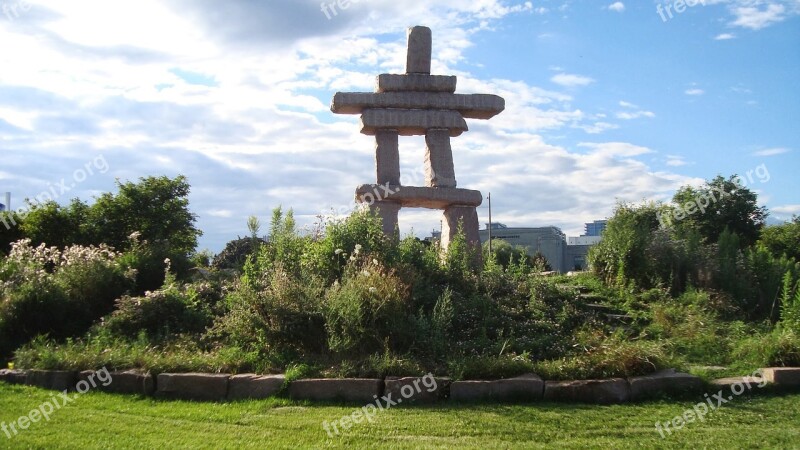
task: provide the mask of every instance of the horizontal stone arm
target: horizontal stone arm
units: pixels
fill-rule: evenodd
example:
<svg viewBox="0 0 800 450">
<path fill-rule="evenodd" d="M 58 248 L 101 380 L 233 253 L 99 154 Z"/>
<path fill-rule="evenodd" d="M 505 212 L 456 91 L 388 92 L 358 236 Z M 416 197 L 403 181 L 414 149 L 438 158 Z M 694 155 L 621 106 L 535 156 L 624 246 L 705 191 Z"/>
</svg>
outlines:
<svg viewBox="0 0 800 450">
<path fill-rule="evenodd" d="M 452 138 L 458 136 L 468 129 L 466 122 L 460 112 L 447 110 L 430 110 L 432 111 L 405 109 L 366 109 L 361 116 L 362 127 L 361 134 L 374 135 L 380 129 L 392 129 L 397 130 L 400 136 L 426 135 L 429 129 L 448 129 Z"/>
<path fill-rule="evenodd" d="M 403 207 L 436 209 L 443 210 L 453 206 L 463 206 L 476 207 L 481 205 L 483 197 L 480 191 L 454 188 L 436 188 L 390 185 L 367 184 L 359 186 L 356 190 L 356 202 L 372 205 L 376 203 L 387 202 L 399 204 Z"/>
<path fill-rule="evenodd" d="M 490 119 L 505 109 L 505 100 L 499 96 L 486 94 L 474 94 L 470 95 L 442 93 L 400 92 L 372 93 L 339 93 L 334 94 L 331 111 L 337 114 L 361 114 L 365 109 L 384 108 L 394 108 L 432 110 L 454 110 L 460 112 L 464 118 L 477 119 Z"/>
</svg>

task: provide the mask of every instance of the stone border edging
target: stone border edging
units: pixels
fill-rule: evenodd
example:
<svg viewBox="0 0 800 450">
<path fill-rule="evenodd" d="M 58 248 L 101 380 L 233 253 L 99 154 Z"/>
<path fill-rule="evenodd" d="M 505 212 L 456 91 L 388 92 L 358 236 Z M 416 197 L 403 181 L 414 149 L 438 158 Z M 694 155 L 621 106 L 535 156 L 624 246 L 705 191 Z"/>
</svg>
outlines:
<svg viewBox="0 0 800 450">
<path fill-rule="evenodd" d="M 534 374 L 499 380 L 468 380 L 451 382 L 450 378 L 433 378 L 436 382 L 436 390 L 415 389 L 413 397 L 405 395 L 406 388 L 417 387 L 421 378 L 409 377 L 387 377 L 383 379 L 302 379 L 289 383 L 287 393 L 291 399 L 313 401 L 341 401 L 351 403 L 370 403 L 383 395 L 407 399 L 409 403 L 429 403 L 450 400 L 457 402 L 523 402 L 548 401 L 599 404 L 623 404 L 666 395 L 677 396 L 700 393 L 705 385 L 700 378 L 671 369 L 643 376 L 594 380 L 546 381 Z M 176 373 L 153 374 L 131 370 L 110 373 L 113 381 L 106 386 L 97 386 L 100 391 L 149 397 L 203 401 L 228 401 L 248 399 L 264 399 L 281 394 L 286 386 L 285 376 L 281 375 Z M 93 371 L 0 370 L 0 381 L 12 384 L 24 384 L 52 390 L 74 390 L 77 382 L 86 379 Z M 800 389 L 800 368 L 765 368 L 761 370 L 764 378 L 736 377 L 713 380 L 709 387 L 728 387 L 742 382 L 757 383 L 764 381 L 777 389 Z"/>
</svg>

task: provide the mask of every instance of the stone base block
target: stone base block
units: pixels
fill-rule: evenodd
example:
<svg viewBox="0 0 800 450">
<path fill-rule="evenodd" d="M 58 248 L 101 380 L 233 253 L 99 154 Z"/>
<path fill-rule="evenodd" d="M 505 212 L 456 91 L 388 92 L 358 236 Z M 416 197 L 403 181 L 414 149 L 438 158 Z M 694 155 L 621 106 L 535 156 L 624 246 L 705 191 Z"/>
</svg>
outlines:
<svg viewBox="0 0 800 450">
<path fill-rule="evenodd" d="M 385 383 L 385 394 L 398 403 L 429 403 L 443 400 L 449 397 L 450 382 L 450 378 L 418 377 L 387 377 Z"/>
<path fill-rule="evenodd" d="M 228 400 L 253 399 L 264 399 L 275 396 L 283 387 L 285 380 L 284 375 L 261 376 L 250 374 L 234 375 L 230 379 L 228 393 Z"/>
<path fill-rule="evenodd" d="M 381 218 L 383 231 L 384 235 L 391 237 L 395 235 L 395 233 L 399 233 L 398 215 L 401 208 L 399 203 L 388 201 L 382 201 L 370 204 L 370 210 Z"/>
<path fill-rule="evenodd" d="M 178 374 L 162 373 L 157 376 L 157 385 L 156 396 L 162 398 L 166 398 L 205 401 L 222 401 L 227 398 L 227 394 L 230 376 L 222 374 L 208 374 L 194 373 Z"/>
<path fill-rule="evenodd" d="M 769 383 L 773 384 L 777 387 L 800 387 L 800 368 L 785 367 L 783 368 L 766 368 L 762 369 L 762 377 Z"/>
<path fill-rule="evenodd" d="M 450 399 L 463 402 L 484 401 L 515 402 L 542 400 L 544 391 L 544 382 L 540 377 L 531 374 L 509 379 L 492 381 L 461 381 L 453 382 L 450 387 Z"/>
<path fill-rule="evenodd" d="M 626 379 L 618 378 L 613 378 L 605 380 L 548 381 L 545 383 L 544 399 L 550 401 L 557 401 L 602 404 L 614 404 L 625 403 L 630 400 L 630 387 Z"/>
<path fill-rule="evenodd" d="M 12 370 L 4 369 L 0 371 L 0 381 L 10 384 L 25 384 L 27 376 L 27 372 L 22 370 Z"/>
<path fill-rule="evenodd" d="M 59 391 L 69 390 L 70 391 L 75 390 L 75 386 L 77 381 L 77 373 L 72 371 L 53 371 L 31 370 L 27 372 L 25 384 L 32 386 L 36 386 L 41 388 Z"/>
<path fill-rule="evenodd" d="M 97 371 L 84 371 L 79 373 L 79 382 L 84 381 L 94 388 L 104 392 L 148 396 L 152 396 L 155 392 L 155 377 L 151 374 L 132 370 L 128 371 L 114 372 L 109 372 L 110 383 L 106 380 L 98 376 Z M 93 384 L 91 380 L 95 380 Z"/>
<path fill-rule="evenodd" d="M 307 379 L 291 382 L 289 388 L 290 398 L 298 400 L 323 401 L 337 401 L 354 402 L 366 404 L 374 402 L 376 397 L 380 397 L 383 392 L 383 380 L 379 379 Z"/>
<path fill-rule="evenodd" d="M 684 396 L 690 394 L 696 394 L 701 392 L 703 388 L 703 383 L 701 379 L 695 376 L 689 374 L 677 372 L 671 369 L 644 376 L 633 377 L 629 378 L 631 396 L 631 400 L 636 401 L 651 398 L 656 398 L 664 395 L 673 396 Z"/>
</svg>

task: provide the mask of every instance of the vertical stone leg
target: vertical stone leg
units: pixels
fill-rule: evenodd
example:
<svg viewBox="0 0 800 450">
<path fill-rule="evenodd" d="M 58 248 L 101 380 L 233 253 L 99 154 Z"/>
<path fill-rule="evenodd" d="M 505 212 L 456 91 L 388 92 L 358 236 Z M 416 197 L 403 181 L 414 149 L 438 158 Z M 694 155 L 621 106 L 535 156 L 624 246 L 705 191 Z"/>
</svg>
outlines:
<svg viewBox="0 0 800 450">
<path fill-rule="evenodd" d="M 441 245 L 442 251 L 446 252 L 450 243 L 458 233 L 459 224 L 462 224 L 464 234 L 467 244 L 475 250 L 475 263 L 478 268 L 482 263 L 482 259 L 481 246 L 479 234 L 479 222 L 477 212 L 477 208 L 464 206 L 451 206 L 444 210 L 441 240 Z"/>
<path fill-rule="evenodd" d="M 399 139 L 398 130 L 384 129 L 376 130 L 376 155 L 377 183 L 381 185 L 388 183 L 391 185 L 400 185 Z"/>
<path fill-rule="evenodd" d="M 383 232 L 388 237 L 394 237 L 396 232 L 399 232 L 398 227 L 398 214 L 401 208 L 401 204 L 389 201 L 383 201 L 381 202 L 375 202 L 370 205 L 370 211 L 378 214 L 382 221 Z"/>
<path fill-rule="evenodd" d="M 426 134 L 426 150 L 425 159 L 426 181 L 428 187 L 438 187 L 455 188 L 457 185 L 455 177 L 452 150 L 450 140 L 450 133 L 448 129 L 429 129 Z"/>
</svg>

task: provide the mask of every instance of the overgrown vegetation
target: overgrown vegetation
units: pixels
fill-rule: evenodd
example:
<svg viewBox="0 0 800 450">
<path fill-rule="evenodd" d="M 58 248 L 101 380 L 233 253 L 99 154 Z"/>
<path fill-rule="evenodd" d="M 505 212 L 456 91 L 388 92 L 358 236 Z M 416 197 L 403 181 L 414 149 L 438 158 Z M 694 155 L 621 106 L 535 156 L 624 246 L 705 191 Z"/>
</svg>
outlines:
<svg viewBox="0 0 800 450">
<path fill-rule="evenodd" d="M 457 378 L 499 378 L 534 372 L 551 379 L 627 376 L 653 372 L 667 367 L 724 366 L 747 373 L 760 366 L 800 365 L 800 268 L 791 251 L 800 223 L 797 219 L 776 231 L 762 230 L 765 211 L 756 206 L 754 194 L 720 177 L 699 189 L 681 189 L 674 202 L 688 202 L 690 196 L 726 192 L 714 205 L 716 213 L 691 215 L 678 221 L 675 204 L 618 205 L 601 242 L 589 254 L 593 272 L 572 276 L 545 276 L 545 262 L 497 240 L 491 254 L 484 248 L 484 265 L 475 268 L 476 249 L 457 236 L 444 257 L 438 247 L 413 238 L 386 238 L 378 218 L 362 210 L 342 220 L 319 224 L 316 233 L 298 233 L 292 211 L 274 210 L 267 238 L 258 237 L 262 225 L 256 217 L 248 219 L 249 236 L 231 242 L 220 256 L 193 253 L 197 235 L 186 199 L 188 184 L 182 179 L 143 179 L 139 185 L 120 184 L 121 194 L 104 196 L 92 207 L 77 201 L 63 211 L 51 205 L 49 215 L 28 217 L 19 238 L 49 235 L 38 231 L 51 213 L 75 217 L 72 235 L 87 227 L 107 226 L 112 230 L 97 234 L 120 248 L 112 248 L 63 236 L 55 248 L 25 240 L 16 243 L 1 263 L 0 354 L 14 353 L 17 366 L 55 369 L 142 368 L 156 371 L 283 372 L 291 376 L 361 376 L 418 375 L 429 371 Z M 145 209 L 156 202 L 150 196 L 173 203 L 166 213 L 174 219 L 156 217 L 154 211 L 133 221 L 82 219 L 96 208 L 124 219 L 126 204 Z M 176 227 L 176 237 L 155 223 L 160 219 Z M 200 270 L 187 270 L 191 260 Z M 118 236 L 130 232 L 124 243 Z"/>
</svg>

